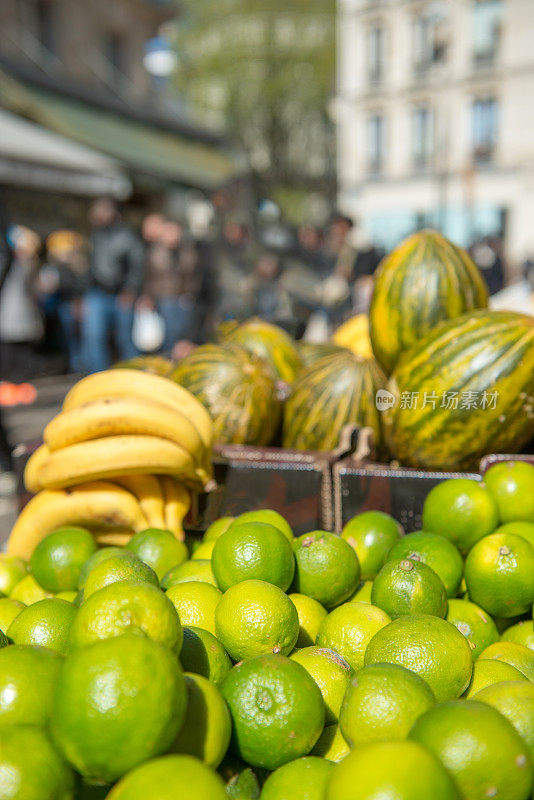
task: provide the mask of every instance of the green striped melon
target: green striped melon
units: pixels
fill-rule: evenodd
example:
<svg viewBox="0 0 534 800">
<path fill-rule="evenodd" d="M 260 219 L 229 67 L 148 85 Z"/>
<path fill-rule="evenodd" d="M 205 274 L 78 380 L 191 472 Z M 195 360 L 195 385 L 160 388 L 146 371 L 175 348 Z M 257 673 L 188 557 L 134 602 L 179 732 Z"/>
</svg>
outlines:
<svg viewBox="0 0 534 800">
<path fill-rule="evenodd" d="M 517 453 L 534 435 L 534 317 L 508 312 L 477 310 L 452 321 L 443 323 L 404 356 L 390 378 L 388 389 L 395 397 L 395 405 L 386 411 L 383 417 L 385 437 L 392 455 L 404 465 L 431 469 L 448 470 L 477 468 L 481 457 L 489 453 Z"/>
<path fill-rule="evenodd" d="M 141 355 L 112 365 L 114 369 L 131 369 L 138 370 L 165 377 L 169 373 L 173 366 L 173 360 L 157 355 Z"/>
<path fill-rule="evenodd" d="M 303 365 L 294 341 L 282 328 L 257 318 L 253 318 L 242 324 L 235 326 L 223 324 L 220 329 L 220 335 L 223 341 L 240 345 L 269 363 L 279 379 L 288 383 L 292 382 Z"/>
<path fill-rule="evenodd" d="M 267 363 L 238 345 L 224 345 L 207 344 L 199 347 L 177 364 L 169 377 L 186 388 L 200 400 L 207 409 L 213 421 L 214 431 L 214 441 L 227 444 L 246 444 L 262 446 L 270 443 L 277 429 L 281 414 L 281 404 L 278 398 L 275 377 Z"/>
<path fill-rule="evenodd" d="M 436 231 L 424 230 L 409 237 L 383 259 L 376 273 L 375 284 L 370 310 L 370 334 L 374 355 L 388 374 L 393 370 L 400 356 L 442 321 L 455 318 L 473 309 L 486 308 L 488 300 L 487 289 L 483 277 L 466 251 L 456 246 Z"/>
<path fill-rule="evenodd" d="M 346 350 L 347 349 L 332 342 L 324 342 L 316 343 L 301 341 L 297 342 L 297 348 L 303 364 L 303 368 L 309 366 L 325 356 L 330 356 Z"/>
<path fill-rule="evenodd" d="M 324 357 L 302 371 L 293 384 L 291 393 L 285 405 L 283 432 L 283 445 L 288 448 L 307 450 L 329 451 L 338 446 L 343 427 L 351 422 L 359 427 L 368 426 L 373 429 L 378 444 L 381 439 L 381 426 L 375 400 L 376 391 L 385 387 L 386 376 L 374 359 L 366 359 L 347 350 L 343 350 L 336 354 Z"/>
</svg>

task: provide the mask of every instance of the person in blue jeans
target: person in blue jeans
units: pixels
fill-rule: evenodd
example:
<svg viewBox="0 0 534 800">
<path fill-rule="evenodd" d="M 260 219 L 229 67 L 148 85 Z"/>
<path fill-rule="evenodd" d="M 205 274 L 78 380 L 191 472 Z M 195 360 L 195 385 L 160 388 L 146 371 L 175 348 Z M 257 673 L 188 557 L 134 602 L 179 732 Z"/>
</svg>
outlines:
<svg viewBox="0 0 534 800">
<path fill-rule="evenodd" d="M 157 310 L 164 322 L 165 334 L 161 349 L 164 354 L 171 355 L 175 344 L 182 340 L 191 340 L 195 337 L 194 320 L 202 279 L 197 253 L 193 242 L 184 240 L 183 230 L 180 224 L 157 215 L 150 215 L 145 220 L 143 226 L 143 236 L 147 246 L 146 254 L 147 266 L 145 288 L 138 305 Z"/>
<path fill-rule="evenodd" d="M 122 223 L 115 203 L 106 197 L 92 203 L 89 218 L 91 228 L 90 245 L 89 287 L 84 297 L 82 327 L 82 356 L 86 372 L 96 372 L 108 368 L 111 362 L 109 343 L 110 335 L 113 335 L 119 358 L 124 361 L 138 354 L 132 340 L 134 305 L 144 283 L 144 250 L 142 242 L 136 233 Z"/>
</svg>

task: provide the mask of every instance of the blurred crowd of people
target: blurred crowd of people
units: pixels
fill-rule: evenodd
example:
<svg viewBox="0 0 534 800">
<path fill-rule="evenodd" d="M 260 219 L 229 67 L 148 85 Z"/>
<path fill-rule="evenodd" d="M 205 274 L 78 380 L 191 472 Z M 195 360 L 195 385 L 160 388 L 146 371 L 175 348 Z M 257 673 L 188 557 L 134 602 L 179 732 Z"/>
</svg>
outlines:
<svg viewBox="0 0 534 800">
<path fill-rule="evenodd" d="M 117 205 L 109 198 L 99 198 L 89 208 L 87 237 L 76 231 L 63 229 L 52 231 L 44 241 L 31 229 L 4 221 L 4 250 L 10 254 L 0 274 L 0 367 L 3 381 L 21 382 L 40 373 L 47 354 L 62 352 L 67 370 L 78 373 L 100 371 L 116 361 L 127 360 L 143 352 L 158 353 L 179 357 L 192 346 L 210 339 L 217 324 L 229 318 L 242 320 L 255 315 L 287 327 L 295 335 L 301 335 L 309 324 L 331 327 L 355 311 L 364 310 L 370 298 L 372 275 L 382 254 L 367 243 L 354 241 L 352 220 L 336 214 L 324 229 L 307 224 L 286 235 L 283 242 L 273 242 L 268 229 L 257 231 L 239 219 L 228 220 L 217 233 L 213 224 L 201 231 L 160 213 L 148 213 L 137 231 L 123 221 Z"/>
</svg>

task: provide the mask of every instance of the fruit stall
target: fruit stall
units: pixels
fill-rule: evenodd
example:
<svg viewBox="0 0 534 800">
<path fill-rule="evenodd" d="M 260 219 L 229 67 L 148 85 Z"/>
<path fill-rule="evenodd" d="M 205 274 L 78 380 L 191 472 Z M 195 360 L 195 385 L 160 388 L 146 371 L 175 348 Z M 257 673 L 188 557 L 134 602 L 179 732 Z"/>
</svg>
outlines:
<svg viewBox="0 0 534 800">
<path fill-rule="evenodd" d="M 534 435 L 534 317 L 490 310 L 484 282 L 468 255 L 433 231 L 422 231 L 401 244 L 379 266 L 369 316 L 348 320 L 327 343 L 295 343 L 283 330 L 256 319 L 222 326 L 216 342 L 200 346 L 176 365 L 159 358 L 139 359 L 81 379 L 68 392 L 37 446 L 20 449 L 21 509 L 0 559 L 0 800 L 428 800 L 532 800 L 534 786 L 534 457 L 527 454 Z"/>
</svg>

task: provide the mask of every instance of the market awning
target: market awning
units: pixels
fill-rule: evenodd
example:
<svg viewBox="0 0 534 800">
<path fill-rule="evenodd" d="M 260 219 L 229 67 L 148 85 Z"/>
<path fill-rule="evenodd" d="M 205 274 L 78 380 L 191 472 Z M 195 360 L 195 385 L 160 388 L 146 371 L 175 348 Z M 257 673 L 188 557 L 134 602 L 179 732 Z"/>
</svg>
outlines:
<svg viewBox="0 0 534 800">
<path fill-rule="evenodd" d="M 51 131 L 42 126 L 0 109 L 0 183 L 27 186 L 38 189 L 55 189 L 73 194 L 93 196 L 108 194 L 120 199 L 128 196 L 131 191 L 131 182 L 123 172 L 118 161 Z"/>
<path fill-rule="evenodd" d="M 231 156 L 211 145 L 197 142 L 177 133 L 157 128 L 103 108 L 80 101 L 17 79 L 4 71 L 0 71 L 0 106 L 73 140 L 114 158 L 127 167 L 131 173 L 143 174 L 172 182 L 209 190 L 219 186 L 237 172 L 237 166 Z"/>
</svg>

